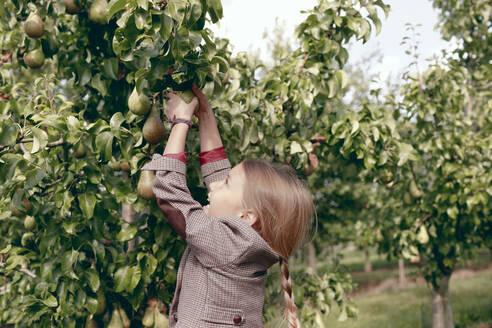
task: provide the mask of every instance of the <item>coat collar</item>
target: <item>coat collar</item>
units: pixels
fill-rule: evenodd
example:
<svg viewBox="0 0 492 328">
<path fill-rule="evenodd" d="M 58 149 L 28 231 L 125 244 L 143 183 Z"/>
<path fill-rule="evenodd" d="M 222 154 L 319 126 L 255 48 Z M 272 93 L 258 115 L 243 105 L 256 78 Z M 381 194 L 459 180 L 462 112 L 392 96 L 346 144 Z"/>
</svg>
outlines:
<svg viewBox="0 0 492 328">
<path fill-rule="evenodd" d="M 280 255 L 274 250 L 271 247 L 258 233 L 255 229 L 251 227 L 248 223 L 241 218 L 236 216 L 231 216 L 226 218 L 243 229 L 247 234 L 250 240 L 251 245 L 245 253 L 241 258 L 241 262 L 252 262 L 261 265 L 264 270 L 266 270 L 274 264 L 279 261 Z"/>
</svg>

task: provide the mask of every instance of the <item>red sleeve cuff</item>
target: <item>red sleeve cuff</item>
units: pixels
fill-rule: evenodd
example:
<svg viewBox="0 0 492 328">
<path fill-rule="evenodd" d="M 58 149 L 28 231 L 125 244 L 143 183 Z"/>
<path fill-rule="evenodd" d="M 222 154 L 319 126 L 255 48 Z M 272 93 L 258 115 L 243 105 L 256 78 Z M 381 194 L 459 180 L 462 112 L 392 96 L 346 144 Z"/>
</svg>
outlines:
<svg viewBox="0 0 492 328">
<path fill-rule="evenodd" d="M 187 160 L 187 153 L 185 152 L 180 152 L 182 153 L 170 154 L 165 154 L 162 156 L 167 157 L 174 158 L 179 160 L 186 164 Z"/>
<path fill-rule="evenodd" d="M 201 165 L 204 165 L 208 163 L 220 160 L 226 159 L 227 157 L 226 155 L 224 146 L 207 151 L 203 152 L 202 151 L 199 155 Z"/>
</svg>

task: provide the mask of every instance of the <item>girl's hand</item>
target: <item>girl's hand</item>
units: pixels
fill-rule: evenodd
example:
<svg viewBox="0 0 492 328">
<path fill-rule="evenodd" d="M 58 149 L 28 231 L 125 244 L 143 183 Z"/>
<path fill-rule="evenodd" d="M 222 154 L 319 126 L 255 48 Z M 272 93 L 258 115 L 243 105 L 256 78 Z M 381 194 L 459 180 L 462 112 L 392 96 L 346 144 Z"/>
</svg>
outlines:
<svg viewBox="0 0 492 328">
<path fill-rule="evenodd" d="M 192 85 L 192 90 L 198 99 L 199 105 L 199 107 L 195 114 L 199 119 L 212 111 L 210 105 L 206 96 L 200 89 L 195 86 L 197 85 Z"/>
<path fill-rule="evenodd" d="M 195 109 L 198 103 L 197 97 L 194 97 L 192 101 L 188 104 L 183 100 L 175 93 L 171 93 L 167 96 L 169 98 L 165 112 L 167 118 L 170 119 L 178 118 L 182 119 L 191 120 Z"/>
</svg>

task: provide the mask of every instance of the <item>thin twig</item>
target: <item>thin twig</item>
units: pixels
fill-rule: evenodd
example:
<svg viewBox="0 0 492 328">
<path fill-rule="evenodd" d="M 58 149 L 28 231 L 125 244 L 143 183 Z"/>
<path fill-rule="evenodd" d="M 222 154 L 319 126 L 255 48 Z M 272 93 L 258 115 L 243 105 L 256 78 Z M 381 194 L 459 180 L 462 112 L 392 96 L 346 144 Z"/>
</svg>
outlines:
<svg viewBox="0 0 492 328">
<path fill-rule="evenodd" d="M 26 153 L 30 153 L 29 152 L 23 144 L 21 144 L 23 143 L 19 144 L 20 149 L 24 152 L 22 153 L 28 154 Z"/>
<path fill-rule="evenodd" d="M 35 278 L 37 277 L 35 273 L 31 271 L 26 268 L 14 268 L 14 270 L 25 274 L 33 278 Z M 0 266 L 1 268 L 5 267 L 5 263 L 0 263 Z"/>
<path fill-rule="evenodd" d="M 47 143 L 46 147 L 54 147 L 62 145 L 64 142 L 64 140 L 62 136 L 59 140 L 53 142 Z M 29 143 L 34 141 L 34 139 L 32 138 L 25 138 L 27 139 L 23 139 L 17 140 L 17 143 L 20 144 L 22 150 L 22 144 L 25 143 Z M 4 149 L 10 147 L 8 146 L 0 146 L 0 151 Z"/>
<path fill-rule="evenodd" d="M 55 147 L 63 144 L 64 140 L 62 136 L 59 140 L 53 142 L 47 143 L 46 147 Z M 30 138 L 26 139 L 22 139 L 18 142 L 21 143 L 29 143 L 34 141 L 34 139 L 33 138 Z"/>
</svg>

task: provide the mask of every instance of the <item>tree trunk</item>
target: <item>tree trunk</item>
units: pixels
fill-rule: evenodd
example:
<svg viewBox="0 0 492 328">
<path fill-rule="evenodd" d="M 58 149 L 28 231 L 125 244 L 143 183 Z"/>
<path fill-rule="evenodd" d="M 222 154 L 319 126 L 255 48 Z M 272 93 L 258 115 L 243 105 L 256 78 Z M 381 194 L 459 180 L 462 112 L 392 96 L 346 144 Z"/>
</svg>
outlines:
<svg viewBox="0 0 492 328">
<path fill-rule="evenodd" d="M 135 212 L 132 204 L 122 204 L 122 218 L 126 223 L 122 224 L 123 228 L 127 227 L 130 224 L 135 222 Z M 130 252 L 134 250 L 135 248 L 135 239 L 131 239 L 133 240 L 128 241 L 128 247 L 127 251 Z M 124 180 L 129 178 L 127 172 L 123 172 L 123 176 Z"/>
<path fill-rule="evenodd" d="M 432 328 L 454 328 L 454 321 L 452 309 L 449 297 L 449 284 L 450 276 L 441 275 L 441 283 L 438 289 L 434 286 L 432 290 Z"/>
<path fill-rule="evenodd" d="M 400 258 L 398 261 L 399 275 L 399 286 L 401 287 L 405 287 L 407 282 L 406 281 L 405 268 L 404 264 L 404 260 Z"/>
<path fill-rule="evenodd" d="M 316 253 L 315 248 L 312 242 L 311 241 L 308 245 L 308 256 L 309 266 L 313 271 L 314 274 L 317 274 L 317 268 Z"/>
<path fill-rule="evenodd" d="M 364 248 L 365 263 L 364 268 L 364 272 L 367 273 L 372 272 L 372 264 L 370 260 L 369 248 L 367 247 Z"/>
</svg>

